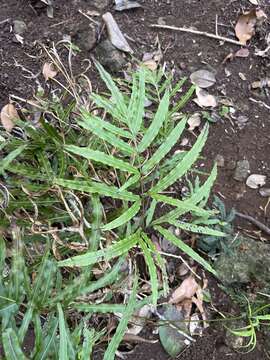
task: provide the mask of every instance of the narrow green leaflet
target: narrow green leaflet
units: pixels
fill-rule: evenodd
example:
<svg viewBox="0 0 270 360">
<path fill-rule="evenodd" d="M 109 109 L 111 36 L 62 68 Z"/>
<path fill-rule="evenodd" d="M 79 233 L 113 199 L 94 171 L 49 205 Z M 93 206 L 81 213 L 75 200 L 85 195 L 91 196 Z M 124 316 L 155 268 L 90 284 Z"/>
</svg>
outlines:
<svg viewBox="0 0 270 360">
<path fill-rule="evenodd" d="M 118 304 L 104 304 L 106 303 L 98 304 L 94 304 L 78 303 L 80 304 L 73 303 L 72 306 L 72 308 L 77 310 L 80 311 L 88 313 L 124 313 L 126 310 L 126 305 Z"/>
<path fill-rule="evenodd" d="M 6 168 L 6 170 L 15 174 L 24 176 L 30 179 L 35 180 L 47 181 L 48 180 L 45 174 L 41 174 L 38 169 L 31 166 L 27 166 L 22 164 L 16 163 L 14 164 L 9 164 Z"/>
<path fill-rule="evenodd" d="M 148 210 L 147 215 L 145 222 L 146 227 L 148 227 L 152 221 L 154 216 L 155 211 L 157 203 L 157 200 L 153 199 L 152 198 L 151 204 Z"/>
<path fill-rule="evenodd" d="M 127 108 L 123 95 L 116 85 L 111 76 L 103 67 L 100 63 L 96 62 L 95 63 L 95 64 L 99 72 L 102 79 L 105 83 L 107 87 L 110 91 L 115 104 L 115 105 L 123 115 L 127 115 Z"/>
<path fill-rule="evenodd" d="M 141 248 L 149 271 L 151 287 L 152 289 L 152 293 L 153 305 L 155 306 L 157 305 L 158 295 L 158 279 L 156 267 L 150 251 L 148 247 L 142 238 L 139 238 L 139 245 Z"/>
<path fill-rule="evenodd" d="M 169 91 L 166 91 L 160 103 L 156 113 L 153 120 L 150 125 L 138 146 L 138 150 L 140 153 L 146 150 L 158 134 L 160 129 L 162 126 L 166 118 L 168 113 L 169 103 Z"/>
<path fill-rule="evenodd" d="M 131 130 L 134 136 L 136 136 L 141 127 L 142 122 L 144 114 L 145 98 L 145 69 L 142 67 L 139 72 L 139 81 L 138 88 L 137 90 L 136 82 L 136 78 L 134 75 L 133 80 L 133 86 L 131 98 L 130 103 L 128 109 L 128 123 Z"/>
<path fill-rule="evenodd" d="M 91 96 L 91 98 L 97 107 L 103 109 L 115 119 L 124 123 L 126 123 L 126 118 L 115 106 L 110 99 L 108 99 L 103 96 L 96 94 L 92 93 Z"/>
<path fill-rule="evenodd" d="M 51 349 L 54 344 L 56 337 L 58 326 L 58 319 L 52 319 L 50 325 L 49 327 L 48 325 L 48 334 L 45 338 L 41 348 L 40 352 L 38 352 L 34 358 L 34 360 L 46 360 L 49 358 L 48 355 Z"/>
<path fill-rule="evenodd" d="M 128 189 L 128 188 L 138 182 L 140 178 L 140 173 L 136 174 L 129 178 L 119 189 L 121 191 Z"/>
<path fill-rule="evenodd" d="M 155 229 L 159 231 L 161 235 L 163 235 L 165 238 L 176 246 L 180 248 L 183 252 L 189 256 L 195 261 L 201 265 L 208 271 L 215 275 L 216 275 L 216 272 L 209 263 L 205 260 L 196 252 L 189 246 L 166 229 L 163 228 L 159 226 L 156 226 Z"/>
<path fill-rule="evenodd" d="M 91 227 L 92 225 L 91 234 L 89 240 L 89 250 L 94 251 L 98 249 L 100 241 L 101 231 L 100 233 L 100 228 L 102 220 L 102 206 L 99 198 L 97 195 L 93 195 L 92 198 L 92 218 L 93 216 Z"/>
<path fill-rule="evenodd" d="M 172 170 L 171 170 L 169 174 L 160 180 L 151 190 L 152 193 L 156 193 L 160 192 L 164 190 L 174 183 L 177 179 L 181 178 L 192 166 L 197 159 L 198 159 L 199 155 L 203 148 L 207 139 L 209 126 L 206 124 L 193 147 L 184 157 L 182 161 Z"/>
<path fill-rule="evenodd" d="M 110 342 L 106 351 L 103 358 L 105 360 L 111 360 L 115 359 L 115 354 L 117 350 L 119 345 L 122 340 L 126 330 L 128 323 L 130 319 L 133 314 L 136 304 L 136 296 L 138 284 L 138 277 L 139 276 L 135 275 L 132 290 L 126 310 L 121 319 L 114 335 Z"/>
<path fill-rule="evenodd" d="M 93 182 L 82 180 L 74 180 L 58 179 L 54 179 L 54 184 L 57 185 L 69 188 L 69 189 L 81 191 L 94 194 L 97 194 L 114 198 L 129 201 L 137 201 L 140 199 L 139 196 L 133 194 L 127 191 L 122 191 L 115 187 L 106 185 L 102 183 Z"/>
<path fill-rule="evenodd" d="M 108 261 L 113 258 L 120 256 L 128 251 L 137 244 L 138 240 L 138 234 L 134 234 L 122 240 L 121 240 L 105 249 L 99 250 L 94 252 L 90 252 L 80 255 L 58 262 L 58 266 L 67 266 L 72 267 L 77 266 L 81 267 L 90 265 L 100 261 L 106 260 Z"/>
<path fill-rule="evenodd" d="M 19 343 L 22 344 L 23 341 L 25 336 L 28 329 L 33 316 L 33 313 L 34 309 L 32 305 L 30 305 L 27 310 L 23 318 L 21 325 L 19 329 L 18 336 Z"/>
<path fill-rule="evenodd" d="M 104 120 L 99 117 L 93 115 L 84 110 L 81 110 L 82 118 L 86 123 L 90 123 L 90 125 L 95 125 L 101 128 L 103 128 L 118 136 L 131 139 L 132 137 L 131 133 L 130 132 L 116 126 L 107 121 Z"/>
<path fill-rule="evenodd" d="M 185 105 L 190 99 L 195 91 L 196 88 L 195 85 L 192 85 L 189 90 L 185 93 L 177 103 L 169 114 L 170 116 L 174 113 L 177 112 L 182 109 Z"/>
<path fill-rule="evenodd" d="M 135 149 L 126 142 L 117 137 L 116 135 L 102 128 L 96 127 L 95 128 L 94 124 L 83 122 L 85 121 L 78 121 L 78 124 L 84 128 L 85 129 L 89 130 L 101 139 L 110 144 L 114 147 L 122 151 L 123 154 L 128 155 L 132 155 L 135 153 Z"/>
<path fill-rule="evenodd" d="M 208 227 L 195 225 L 196 224 L 182 222 L 180 221 L 172 220 L 167 222 L 174 226 L 190 232 L 207 235 L 221 237 L 225 237 L 228 235 L 225 233 Z"/>
<path fill-rule="evenodd" d="M 141 201 L 137 201 L 127 210 L 124 213 L 114 220 L 110 222 L 102 227 L 102 230 L 105 231 L 111 230 L 121 226 L 129 221 L 139 212 L 141 204 Z"/>
<path fill-rule="evenodd" d="M 65 320 L 62 308 L 59 302 L 57 305 L 59 321 L 59 331 L 60 335 L 59 354 L 59 360 L 69 360 L 68 351 L 68 333 L 67 335 Z"/>
<path fill-rule="evenodd" d="M 79 155 L 89 160 L 92 160 L 96 162 L 99 162 L 112 167 L 118 169 L 132 173 L 138 173 L 138 170 L 134 168 L 134 167 L 120 159 L 117 158 L 111 155 L 108 155 L 103 152 L 102 152 L 95 150 L 91 150 L 90 148 L 86 147 L 80 147 L 72 145 L 68 145 L 64 147 L 68 151 L 73 153 L 74 154 Z"/>
<path fill-rule="evenodd" d="M 84 338 L 82 347 L 81 351 L 79 355 L 79 359 L 82 360 L 90 360 L 91 358 L 92 351 L 93 345 L 95 341 L 95 334 L 96 334 L 94 329 L 88 330 L 85 326 L 83 333 Z"/>
<path fill-rule="evenodd" d="M 157 150 L 151 158 L 144 164 L 142 168 L 142 172 L 145 174 L 148 172 L 164 158 L 169 152 L 176 143 L 184 130 L 186 125 L 186 116 L 182 121 L 177 124 L 177 125 L 171 132 L 165 141 Z"/>
<path fill-rule="evenodd" d="M 26 147 L 28 145 L 22 145 L 17 148 L 9 153 L 6 157 L 1 160 L 0 161 L 0 174 L 3 173 L 4 170 L 7 169 L 7 168 L 12 161 L 21 154 Z"/>
<path fill-rule="evenodd" d="M 17 335 L 13 329 L 12 328 L 8 328 L 3 332 L 2 336 L 2 340 L 5 353 L 5 356 L 6 360 L 27 360 L 27 358 L 20 347 Z"/>
</svg>

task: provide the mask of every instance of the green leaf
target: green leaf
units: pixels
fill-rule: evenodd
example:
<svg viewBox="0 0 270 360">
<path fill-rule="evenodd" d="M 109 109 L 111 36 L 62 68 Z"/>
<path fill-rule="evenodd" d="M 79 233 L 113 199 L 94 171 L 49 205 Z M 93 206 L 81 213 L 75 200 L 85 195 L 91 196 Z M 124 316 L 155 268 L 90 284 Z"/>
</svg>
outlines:
<svg viewBox="0 0 270 360">
<path fill-rule="evenodd" d="M 146 150 L 158 134 L 160 129 L 162 126 L 166 118 L 168 113 L 169 103 L 169 93 L 170 92 L 166 91 L 160 103 L 157 111 L 151 124 L 147 130 L 146 130 L 145 134 L 142 139 L 138 146 L 138 150 L 140 153 Z"/>
<path fill-rule="evenodd" d="M 169 114 L 169 116 L 170 116 L 175 113 L 182 109 L 190 99 L 195 91 L 196 87 L 195 85 L 192 85 L 190 88 L 180 99 Z"/>
<path fill-rule="evenodd" d="M 123 225 L 129 221 L 139 212 L 141 204 L 141 201 L 137 201 L 127 210 L 124 213 L 114 220 L 103 226 L 101 230 L 106 231 L 114 229 Z"/>
<path fill-rule="evenodd" d="M 1 160 L 0 161 L 0 174 L 2 174 L 5 169 L 7 169 L 11 162 L 23 152 L 27 145 L 22 145 L 20 146 L 11 152 L 4 158 Z"/>
<path fill-rule="evenodd" d="M 99 197 L 93 194 L 92 199 L 92 217 L 93 215 L 91 234 L 89 241 L 89 250 L 94 251 L 98 249 L 100 241 L 100 238 L 101 234 L 100 229 L 102 218 L 102 206 Z"/>
<path fill-rule="evenodd" d="M 115 105 L 123 115 L 127 115 L 127 107 L 125 103 L 123 95 L 116 85 L 111 76 L 103 67 L 100 63 L 96 62 L 95 61 L 95 66 L 96 66 L 102 79 L 105 83 L 107 87 L 110 91 L 112 96 L 113 101 Z"/>
<path fill-rule="evenodd" d="M 146 227 L 148 227 L 152 221 L 155 211 L 157 203 L 158 202 L 154 199 L 152 199 L 151 204 L 147 212 L 147 216 L 145 221 Z"/>
<path fill-rule="evenodd" d="M 58 319 L 54 318 L 53 317 L 48 327 L 48 334 L 45 338 L 41 348 L 40 352 L 38 352 L 34 358 L 34 360 L 45 360 L 49 359 L 48 355 L 53 345 L 56 338 L 57 331 L 58 327 Z"/>
<path fill-rule="evenodd" d="M 144 257 L 149 271 L 151 287 L 152 289 L 152 293 L 153 305 L 157 307 L 158 293 L 158 278 L 155 264 L 150 251 L 149 251 L 148 247 L 142 238 L 139 238 L 139 244 L 143 252 Z"/>
<path fill-rule="evenodd" d="M 145 98 L 145 72 L 144 68 L 140 68 L 139 73 L 139 80 L 138 89 L 137 87 L 136 78 L 136 74 L 134 74 L 133 79 L 133 87 L 130 101 L 128 109 L 128 118 L 127 122 L 132 132 L 134 137 L 136 136 L 139 131 L 140 130 L 143 119 L 144 114 Z"/>
<path fill-rule="evenodd" d="M 68 151 L 81 156 L 89 160 L 92 160 L 96 162 L 99 162 L 117 169 L 119 169 L 123 171 L 127 171 L 131 173 L 138 173 L 138 170 L 134 168 L 134 167 L 120 159 L 117 158 L 111 155 L 108 155 L 103 152 L 98 151 L 96 150 L 92 150 L 86 147 L 80 147 L 72 145 L 68 145 L 64 147 Z"/>
<path fill-rule="evenodd" d="M 115 354 L 122 339 L 124 335 L 129 321 L 134 311 L 136 303 L 136 297 L 138 285 L 138 277 L 139 276 L 135 275 L 133 285 L 132 291 L 127 305 L 126 310 L 121 319 L 118 325 L 115 333 L 109 344 L 109 345 L 104 355 L 103 359 L 106 360 L 112 360 L 115 358 Z"/>
<path fill-rule="evenodd" d="M 70 189 L 88 193 L 97 194 L 127 201 L 137 201 L 140 199 L 138 195 L 135 195 L 127 191 L 121 191 L 117 188 L 112 186 L 108 186 L 104 184 L 100 183 L 87 181 L 83 180 L 69 180 L 63 179 L 57 178 L 59 179 L 54 179 L 54 184 L 57 185 L 69 188 Z"/>
<path fill-rule="evenodd" d="M 162 191 L 167 188 L 171 185 L 178 179 L 182 177 L 192 166 L 197 159 L 198 159 L 199 155 L 203 148 L 207 139 L 209 127 L 207 123 L 205 126 L 191 150 L 185 155 L 183 159 L 168 175 L 163 178 L 151 189 L 151 193 L 157 193 Z"/>
<path fill-rule="evenodd" d="M 0 235 L 0 285 L 1 283 L 2 276 L 5 266 L 6 250 L 5 242 L 3 237 L 4 236 Z"/>
<path fill-rule="evenodd" d="M 87 124 L 94 125 L 100 128 L 103 128 L 116 135 L 126 138 L 131 139 L 132 137 L 131 133 L 112 124 L 111 123 L 93 115 L 84 110 L 81 110 L 82 117 L 83 121 Z"/>
<path fill-rule="evenodd" d="M 23 341 L 30 324 L 31 320 L 32 322 L 33 312 L 34 310 L 32 305 L 30 305 L 27 310 L 23 318 L 21 325 L 19 329 L 18 336 L 18 340 L 21 345 Z"/>
<path fill-rule="evenodd" d="M 203 226 L 199 226 L 191 223 L 187 223 L 180 221 L 172 220 L 167 222 L 174 226 L 190 232 L 201 234 L 209 235 L 219 237 L 224 237 L 229 236 L 225 233 L 208 227 Z"/>
<path fill-rule="evenodd" d="M 186 120 L 186 116 L 182 121 L 178 123 L 176 127 L 173 129 L 167 138 L 157 150 L 151 158 L 144 164 L 142 168 L 142 172 L 145 174 L 148 172 L 156 165 L 169 153 L 172 148 L 177 142 L 182 133 L 185 128 L 187 119 Z"/>
<path fill-rule="evenodd" d="M 140 178 L 140 174 L 138 174 L 140 173 L 136 174 L 129 178 L 126 183 L 125 183 L 118 189 L 121 191 L 125 190 L 133 185 L 138 182 Z"/>
<path fill-rule="evenodd" d="M 2 336 L 2 340 L 5 353 L 6 360 L 25 360 L 27 359 L 22 350 L 20 347 L 17 335 L 13 329 L 12 328 L 8 328 L 3 332 Z"/>
<path fill-rule="evenodd" d="M 77 266 L 81 267 L 90 265 L 104 260 L 108 261 L 115 257 L 121 256 L 122 255 L 129 251 L 132 247 L 136 245 L 138 241 L 138 234 L 136 233 L 126 238 L 121 240 L 105 249 L 99 250 L 94 252 L 90 252 L 80 255 L 58 262 L 58 266 L 65 266 L 72 267 Z"/>
<path fill-rule="evenodd" d="M 95 331 L 94 329 L 88 330 L 85 326 L 83 333 L 84 338 L 82 347 L 81 351 L 79 355 L 79 359 L 82 360 L 90 360 L 92 353 L 93 344 L 95 341 Z"/>
<path fill-rule="evenodd" d="M 65 321 L 63 311 L 61 305 L 58 303 L 57 305 L 59 321 L 59 331 L 60 335 L 59 354 L 59 360 L 67 360 L 69 359 L 68 352 L 68 341 L 67 339 L 68 335 L 66 329 Z"/>
<path fill-rule="evenodd" d="M 213 269 L 211 265 L 189 246 L 166 229 L 163 228 L 159 226 L 156 226 L 155 229 L 159 231 L 161 235 L 163 235 L 165 238 L 176 246 L 180 248 L 183 252 L 189 256 L 195 261 L 201 265 L 208 271 L 215 275 L 217 275 L 216 271 Z"/>
<path fill-rule="evenodd" d="M 31 166 L 26 166 L 22 164 L 17 163 L 15 164 L 10 164 L 6 167 L 8 171 L 18 175 L 24 176 L 33 180 L 36 180 L 47 181 L 46 175 L 40 173 L 39 169 Z"/>
<path fill-rule="evenodd" d="M 73 306 L 71 307 L 79 311 L 89 313 L 115 313 L 119 312 L 120 313 L 124 313 L 126 310 L 126 305 L 118 304 L 104 304 L 106 303 L 98 304 L 94 304 L 78 303 L 80 304 L 75 303 L 71 305 Z"/>
</svg>

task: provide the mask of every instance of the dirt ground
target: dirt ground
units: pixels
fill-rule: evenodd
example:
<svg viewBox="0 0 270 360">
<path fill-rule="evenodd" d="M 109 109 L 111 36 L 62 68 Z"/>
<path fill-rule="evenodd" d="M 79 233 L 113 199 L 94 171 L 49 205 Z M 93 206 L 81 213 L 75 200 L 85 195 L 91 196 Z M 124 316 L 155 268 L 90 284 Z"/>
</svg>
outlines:
<svg viewBox="0 0 270 360">
<path fill-rule="evenodd" d="M 229 99 L 235 111 L 229 119 L 223 118 L 210 126 L 210 134 L 204 154 L 206 167 L 212 163 L 218 154 L 224 156 L 224 167 L 220 167 L 218 179 L 214 191 L 223 197 L 226 205 L 230 207 L 234 206 L 237 210 L 250 215 L 270 226 L 269 210 L 266 206 L 268 199 L 260 196 L 257 190 L 249 189 L 244 182 L 237 182 L 233 178 L 236 161 L 248 159 L 251 172 L 266 175 L 270 187 L 270 166 L 269 154 L 270 148 L 269 95 L 267 89 L 257 91 L 251 90 L 251 83 L 269 76 L 269 58 L 262 58 L 255 55 L 255 48 L 263 49 L 263 34 L 257 34 L 252 40 L 249 46 L 250 54 L 247 58 L 235 58 L 223 65 L 224 58 L 229 54 L 238 50 L 237 46 L 226 43 L 221 44 L 215 40 L 184 33 L 150 28 L 149 24 L 155 24 L 162 21 L 168 25 L 194 27 L 214 34 L 217 21 L 219 33 L 227 37 L 234 37 L 233 28 L 239 13 L 252 7 L 249 0 L 139 0 L 142 8 L 118 13 L 113 10 L 113 1 L 104 1 L 105 7 L 99 11 L 101 14 L 108 10 L 112 12 L 121 29 L 127 36 L 137 58 L 141 59 L 145 52 L 154 51 L 157 35 L 168 67 L 175 69 L 175 73 L 180 77 L 202 68 L 210 68 L 216 71 L 217 84 L 209 91 L 222 99 Z M 41 72 L 42 65 L 46 59 L 46 55 L 39 44 L 49 45 L 60 40 L 67 35 L 75 37 L 89 25 L 89 20 L 79 12 L 79 8 L 84 12 L 93 8 L 93 0 L 54 0 L 54 18 L 48 18 L 45 6 L 39 7 L 34 0 L 0 0 L 1 5 L 0 20 L 0 108 L 8 102 L 10 94 L 26 99 L 31 99 L 40 85 L 46 88 Z M 266 358 L 260 348 L 248 355 L 232 354 L 230 350 L 222 346 L 222 341 L 217 333 L 201 338 L 181 355 L 178 359 L 248 359 L 262 359 Z M 128 358 L 140 360 L 168 359 L 159 344 L 144 344 L 138 346 Z M 14 20 L 23 20 L 27 25 L 22 45 L 14 36 L 11 27 Z M 94 47 L 91 51 L 82 50 L 77 57 L 75 63 L 75 72 L 80 72 L 85 65 L 85 60 L 95 53 Z M 245 221 L 238 219 L 236 223 L 240 229 L 249 231 L 259 239 L 260 235 Z M 101 39 L 107 37 L 103 27 L 96 25 L 97 40 L 95 47 Z M 261 6 L 270 18 L 270 5 L 268 0 L 261 0 Z M 90 78 L 94 89 L 99 85 L 91 68 L 87 74 Z M 240 115 L 248 118 L 243 128 L 239 128 L 237 121 Z M 195 103 L 188 106 L 191 111 L 199 111 Z M 96 22 L 100 21 L 100 17 L 94 17 Z"/>
</svg>

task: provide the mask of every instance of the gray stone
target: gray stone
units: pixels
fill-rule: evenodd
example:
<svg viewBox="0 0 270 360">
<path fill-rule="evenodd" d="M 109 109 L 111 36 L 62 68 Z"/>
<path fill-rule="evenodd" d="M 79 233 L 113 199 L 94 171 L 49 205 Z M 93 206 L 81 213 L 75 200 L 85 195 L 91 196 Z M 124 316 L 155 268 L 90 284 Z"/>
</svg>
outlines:
<svg viewBox="0 0 270 360">
<path fill-rule="evenodd" d="M 90 0 L 89 2 L 91 6 L 93 6 L 99 10 L 103 10 L 110 4 L 110 0 Z"/>
<path fill-rule="evenodd" d="M 14 20 L 13 25 L 13 29 L 15 34 L 21 35 L 27 30 L 27 26 L 25 22 L 23 21 L 18 20 Z"/>
<path fill-rule="evenodd" d="M 248 238 L 241 237 L 237 240 L 238 244 L 232 251 L 221 254 L 220 256 L 215 264 L 215 268 L 219 278 L 225 286 L 232 287 L 237 287 L 241 288 L 243 285 L 256 284 L 260 289 L 262 291 L 268 287 L 270 283 L 270 245 Z"/>
<path fill-rule="evenodd" d="M 98 58 L 98 59 L 102 65 L 112 72 L 118 72 L 122 70 L 126 63 L 126 61 L 123 57 L 122 52 L 121 52 L 115 48 L 109 40 L 105 40 L 99 44 L 96 48 L 96 54 Z"/>
<path fill-rule="evenodd" d="M 241 160 L 237 162 L 236 167 L 233 178 L 237 181 L 243 182 L 248 176 L 250 171 L 250 167 L 249 162 L 248 160 Z"/>
<path fill-rule="evenodd" d="M 83 29 L 79 29 L 75 35 L 75 37 L 74 35 L 76 45 L 82 50 L 89 51 L 93 49 L 95 45 L 97 40 L 96 33 L 95 29 L 94 29 L 90 27 Z"/>
<path fill-rule="evenodd" d="M 223 156 L 219 154 L 218 154 L 215 159 L 216 162 L 218 167 L 224 167 L 225 161 Z"/>
</svg>

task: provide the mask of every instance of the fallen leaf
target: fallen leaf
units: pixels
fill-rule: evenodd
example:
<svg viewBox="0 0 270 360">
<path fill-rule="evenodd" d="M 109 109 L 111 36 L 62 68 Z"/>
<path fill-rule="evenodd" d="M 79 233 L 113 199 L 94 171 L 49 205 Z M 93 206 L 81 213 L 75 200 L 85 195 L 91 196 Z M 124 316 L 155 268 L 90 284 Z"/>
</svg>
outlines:
<svg viewBox="0 0 270 360">
<path fill-rule="evenodd" d="M 19 117 L 18 113 L 14 105 L 10 103 L 3 107 L 0 114 L 1 122 L 6 131 L 11 132 L 12 129 L 14 128 L 16 121 Z"/>
<path fill-rule="evenodd" d="M 259 5 L 258 2 L 258 0 L 249 0 L 250 3 L 254 5 Z"/>
<path fill-rule="evenodd" d="M 138 8 L 142 6 L 136 1 L 122 0 L 121 0 L 115 0 L 115 4 L 116 4 L 114 8 L 115 10 L 119 11 L 130 10 L 128 9 Z"/>
<path fill-rule="evenodd" d="M 191 131 L 192 131 L 196 128 L 200 126 L 201 122 L 201 118 L 200 113 L 195 113 L 190 117 L 189 118 L 187 122 L 189 126 L 188 130 Z"/>
<path fill-rule="evenodd" d="M 144 306 L 134 313 L 134 318 L 132 322 L 133 326 L 129 327 L 126 333 L 126 334 L 137 335 L 140 333 L 145 325 L 146 321 L 146 319 L 150 318 L 150 317 L 152 313 L 152 309 L 150 305 L 144 305 Z"/>
<path fill-rule="evenodd" d="M 106 12 L 102 17 L 103 20 L 106 25 L 107 30 L 109 38 L 112 44 L 118 49 L 125 52 L 132 53 L 133 53 L 133 51 L 129 45 L 123 34 L 120 29 L 115 20 L 110 12 Z"/>
<path fill-rule="evenodd" d="M 249 188 L 256 189 L 265 185 L 266 181 L 266 176 L 264 175 L 257 174 L 253 174 L 249 176 L 246 181 L 246 184 Z"/>
<path fill-rule="evenodd" d="M 201 88 L 206 88 L 210 87 L 215 84 L 216 80 L 215 75 L 214 73 L 207 70 L 200 70 L 193 72 L 190 76 L 191 82 Z"/>
<path fill-rule="evenodd" d="M 143 61 L 144 66 L 145 66 L 149 69 L 153 71 L 155 71 L 157 68 L 157 63 L 153 60 L 148 60 L 144 62 Z"/>
<path fill-rule="evenodd" d="M 252 9 L 252 10 L 246 13 L 240 15 L 237 21 L 235 28 L 235 32 L 236 36 L 243 45 L 246 45 L 247 41 L 250 40 L 255 33 L 255 27 L 257 19 L 256 13 L 256 9 Z"/>
<path fill-rule="evenodd" d="M 53 64 L 51 63 L 47 63 L 46 61 L 43 66 L 42 73 L 46 81 L 48 81 L 50 79 L 54 78 L 57 74 L 58 73 Z"/>
<path fill-rule="evenodd" d="M 196 92 L 197 98 L 193 100 L 195 101 L 198 106 L 203 107 L 216 107 L 217 105 L 217 101 L 215 97 L 216 96 L 211 95 L 205 90 L 198 87 L 196 88 Z"/>
<path fill-rule="evenodd" d="M 243 48 L 239 49 L 239 50 L 235 52 L 234 56 L 236 57 L 245 58 L 249 56 L 249 49 L 245 48 Z"/>
<path fill-rule="evenodd" d="M 270 197 L 270 188 L 261 188 L 259 191 L 260 195 L 263 197 Z"/>
<path fill-rule="evenodd" d="M 251 85 L 252 88 L 254 89 L 261 88 L 270 87 L 270 78 L 264 78 L 258 81 L 254 81 Z"/>
<path fill-rule="evenodd" d="M 185 299 L 189 299 L 192 298 L 198 289 L 199 286 L 195 280 L 193 276 L 190 276 L 185 279 L 177 289 L 173 292 L 169 301 L 170 304 L 175 304 L 179 303 Z"/>
</svg>

